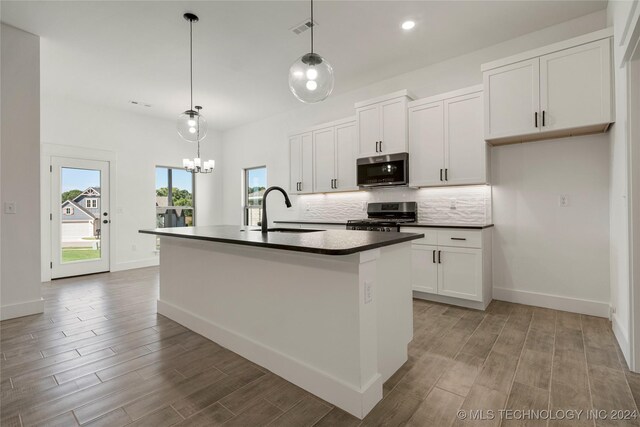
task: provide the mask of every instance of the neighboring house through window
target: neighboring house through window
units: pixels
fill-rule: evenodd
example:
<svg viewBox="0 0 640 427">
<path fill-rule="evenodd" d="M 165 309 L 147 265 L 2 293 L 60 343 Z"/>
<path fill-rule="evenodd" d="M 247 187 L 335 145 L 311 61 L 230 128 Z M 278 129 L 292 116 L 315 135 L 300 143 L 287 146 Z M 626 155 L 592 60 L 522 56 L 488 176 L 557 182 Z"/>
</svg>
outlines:
<svg viewBox="0 0 640 427">
<path fill-rule="evenodd" d="M 267 170 L 265 166 L 249 168 L 244 170 L 244 188 L 243 192 L 244 206 L 244 224 L 250 226 L 257 226 L 261 220 L 262 210 L 262 198 L 267 186 Z"/>
</svg>

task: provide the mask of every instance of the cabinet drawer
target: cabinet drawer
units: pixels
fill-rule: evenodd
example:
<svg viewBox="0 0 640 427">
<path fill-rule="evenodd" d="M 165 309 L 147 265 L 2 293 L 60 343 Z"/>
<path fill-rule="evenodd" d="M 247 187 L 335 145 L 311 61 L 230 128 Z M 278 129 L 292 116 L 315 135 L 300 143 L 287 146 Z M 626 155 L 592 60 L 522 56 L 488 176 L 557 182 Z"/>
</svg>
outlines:
<svg viewBox="0 0 640 427">
<path fill-rule="evenodd" d="M 460 247 L 475 248 L 482 248 L 482 235 L 481 231 L 459 230 L 452 229 L 450 230 L 439 230 L 437 233 L 437 242 L 438 246 Z"/>
<path fill-rule="evenodd" d="M 412 244 L 425 245 L 429 245 L 436 246 L 438 241 L 437 231 L 433 229 L 417 227 L 401 227 L 400 231 L 410 233 L 420 233 L 425 235 L 426 237 L 410 241 Z"/>
</svg>

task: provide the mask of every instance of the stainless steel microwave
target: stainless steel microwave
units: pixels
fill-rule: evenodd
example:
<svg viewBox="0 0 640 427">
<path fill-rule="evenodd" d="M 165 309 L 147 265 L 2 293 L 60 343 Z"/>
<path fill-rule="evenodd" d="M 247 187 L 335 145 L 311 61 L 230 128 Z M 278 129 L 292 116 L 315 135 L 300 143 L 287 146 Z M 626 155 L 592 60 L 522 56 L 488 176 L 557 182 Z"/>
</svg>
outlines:
<svg viewBox="0 0 640 427">
<path fill-rule="evenodd" d="M 393 154 L 371 157 L 357 159 L 357 182 L 358 186 L 363 187 L 397 186 L 408 185 L 409 171 L 408 153 Z"/>
</svg>

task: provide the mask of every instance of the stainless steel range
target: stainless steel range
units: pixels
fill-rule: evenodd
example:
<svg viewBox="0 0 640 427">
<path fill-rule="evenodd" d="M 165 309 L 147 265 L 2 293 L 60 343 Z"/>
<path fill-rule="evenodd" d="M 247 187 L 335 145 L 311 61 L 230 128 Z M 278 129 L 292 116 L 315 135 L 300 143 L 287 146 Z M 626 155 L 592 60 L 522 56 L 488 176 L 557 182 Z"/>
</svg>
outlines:
<svg viewBox="0 0 640 427">
<path fill-rule="evenodd" d="M 373 231 L 396 232 L 400 231 L 401 224 L 416 222 L 417 218 L 417 202 L 377 202 L 375 203 L 369 203 L 367 210 L 368 218 L 364 219 L 349 220 L 346 226 L 347 230 L 362 230 Z"/>
</svg>

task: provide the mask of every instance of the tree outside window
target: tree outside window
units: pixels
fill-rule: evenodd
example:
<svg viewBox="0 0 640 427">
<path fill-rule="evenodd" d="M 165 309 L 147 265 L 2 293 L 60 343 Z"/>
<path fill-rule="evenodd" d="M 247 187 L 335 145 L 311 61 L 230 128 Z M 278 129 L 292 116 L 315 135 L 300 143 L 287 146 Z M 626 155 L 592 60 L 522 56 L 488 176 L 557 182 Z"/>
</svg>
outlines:
<svg viewBox="0 0 640 427">
<path fill-rule="evenodd" d="M 250 168 L 245 169 L 244 174 L 244 224 L 250 226 L 257 226 L 261 220 L 262 210 L 262 198 L 267 186 L 267 171 L 265 166 Z"/>
</svg>

